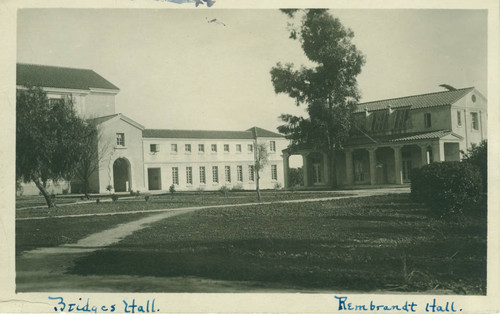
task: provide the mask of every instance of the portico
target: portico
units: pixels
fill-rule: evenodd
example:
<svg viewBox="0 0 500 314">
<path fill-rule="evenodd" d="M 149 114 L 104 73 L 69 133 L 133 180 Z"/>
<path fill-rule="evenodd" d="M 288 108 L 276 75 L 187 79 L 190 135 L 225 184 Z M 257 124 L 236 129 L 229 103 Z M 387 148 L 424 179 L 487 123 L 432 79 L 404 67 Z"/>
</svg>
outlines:
<svg viewBox="0 0 500 314">
<path fill-rule="evenodd" d="M 404 134 L 389 136 L 376 142 L 372 139 L 362 138 L 347 144 L 343 150 L 336 153 L 336 183 L 341 186 L 364 185 L 403 184 L 410 182 L 412 169 L 421 167 L 432 162 L 451 161 L 460 160 L 460 152 L 459 143 L 462 137 L 452 132 L 444 130 L 422 134 Z M 301 155 L 303 160 L 302 168 L 304 179 L 304 187 L 314 187 L 327 186 L 331 184 L 330 165 L 327 153 L 303 147 L 296 147 L 295 149 L 289 148 L 283 151 L 284 174 L 289 172 L 289 164 L 288 160 L 291 155 Z M 285 180 L 287 186 L 289 180 Z"/>
</svg>

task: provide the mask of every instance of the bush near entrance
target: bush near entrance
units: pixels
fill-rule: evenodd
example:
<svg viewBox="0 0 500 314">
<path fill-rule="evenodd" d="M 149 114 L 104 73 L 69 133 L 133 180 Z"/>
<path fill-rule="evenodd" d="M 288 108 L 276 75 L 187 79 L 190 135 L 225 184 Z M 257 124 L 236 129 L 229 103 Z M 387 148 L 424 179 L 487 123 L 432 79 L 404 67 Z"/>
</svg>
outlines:
<svg viewBox="0 0 500 314">
<path fill-rule="evenodd" d="M 426 203 L 434 213 L 442 217 L 465 213 L 468 210 L 472 210 L 474 206 L 479 204 L 481 197 L 482 186 L 480 174 L 478 168 L 469 163 L 453 161 L 453 162 L 432 163 L 421 168 L 412 170 L 411 191 L 412 198 L 416 201 Z"/>
</svg>

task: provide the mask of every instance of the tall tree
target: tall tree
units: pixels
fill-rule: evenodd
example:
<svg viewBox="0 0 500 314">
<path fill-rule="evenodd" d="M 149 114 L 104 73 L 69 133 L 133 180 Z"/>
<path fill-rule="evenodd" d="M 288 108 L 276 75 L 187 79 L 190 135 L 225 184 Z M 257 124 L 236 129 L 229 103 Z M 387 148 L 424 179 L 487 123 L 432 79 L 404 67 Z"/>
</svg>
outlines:
<svg viewBox="0 0 500 314">
<path fill-rule="evenodd" d="M 256 190 L 258 201 L 261 202 L 260 183 L 260 173 L 265 167 L 268 164 L 269 160 L 269 153 L 267 149 L 267 147 L 265 143 L 258 143 L 256 139 L 255 141 L 254 148 L 254 163 L 256 179 Z"/>
<path fill-rule="evenodd" d="M 84 138 L 89 135 L 84 131 L 87 123 L 76 115 L 70 100 L 49 101 L 45 92 L 40 87 L 28 87 L 27 90 L 18 91 L 16 99 L 16 179 L 20 179 L 25 182 L 33 181 L 44 197 L 48 207 L 54 207 L 54 202 L 45 188 L 48 180 L 54 181 L 70 179 L 82 153 L 86 148 Z"/>
<path fill-rule="evenodd" d="M 100 130 L 91 119 L 89 123 L 84 126 L 83 130 L 82 145 L 87 148 L 80 155 L 79 160 L 75 168 L 74 177 L 72 177 L 81 183 L 82 191 L 86 198 L 89 198 L 88 194 L 90 193 L 90 179 L 99 169 L 102 161 L 108 154 L 111 144 L 110 142 L 104 139 Z"/>
<path fill-rule="evenodd" d="M 336 185 L 335 175 L 335 152 L 343 148 L 343 144 L 348 137 L 353 123 L 352 117 L 355 106 L 360 97 L 356 78 L 365 62 L 365 58 L 352 42 L 354 34 L 350 29 L 344 27 L 338 19 L 334 17 L 325 9 L 312 9 L 306 10 L 288 9 L 282 11 L 293 21 L 301 14 L 300 27 L 295 27 L 293 23 L 289 23 L 290 38 L 299 41 L 305 55 L 314 65 L 310 67 L 302 66 L 298 69 L 291 63 L 279 63 L 271 69 L 271 79 L 276 93 L 283 93 L 295 99 L 297 106 L 305 105 L 308 113 L 307 118 L 284 114 L 279 117 L 286 123 L 278 128 L 294 145 L 301 144 L 308 144 L 319 150 L 327 152 L 330 160 L 330 180 L 332 186 Z"/>
</svg>

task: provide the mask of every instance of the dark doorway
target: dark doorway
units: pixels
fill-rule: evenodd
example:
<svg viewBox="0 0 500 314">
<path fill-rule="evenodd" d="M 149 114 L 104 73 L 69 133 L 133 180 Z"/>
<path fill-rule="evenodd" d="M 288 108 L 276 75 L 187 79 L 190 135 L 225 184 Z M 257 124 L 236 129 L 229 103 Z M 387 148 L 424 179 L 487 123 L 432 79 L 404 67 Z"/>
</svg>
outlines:
<svg viewBox="0 0 500 314">
<path fill-rule="evenodd" d="M 113 164 L 113 178 L 114 188 L 115 192 L 125 192 L 131 190 L 130 169 L 130 165 L 129 161 L 125 158 L 118 158 Z"/>
<path fill-rule="evenodd" d="M 148 189 L 151 190 L 161 190 L 161 169 L 159 168 L 148 168 Z"/>
</svg>

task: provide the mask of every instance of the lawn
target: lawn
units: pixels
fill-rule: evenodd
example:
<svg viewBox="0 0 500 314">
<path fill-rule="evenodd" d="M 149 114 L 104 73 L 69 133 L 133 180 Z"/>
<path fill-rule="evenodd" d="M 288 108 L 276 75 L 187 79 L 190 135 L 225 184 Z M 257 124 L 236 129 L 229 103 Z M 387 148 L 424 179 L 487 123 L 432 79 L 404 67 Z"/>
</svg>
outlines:
<svg viewBox="0 0 500 314">
<path fill-rule="evenodd" d="M 17 209 L 16 214 L 16 218 L 53 216 L 79 214 L 109 213 L 116 212 L 123 212 L 141 210 L 163 209 L 198 206 L 220 205 L 250 203 L 257 203 L 256 194 L 254 191 L 238 192 L 230 192 L 225 195 L 218 191 L 216 192 L 177 192 L 172 195 L 168 194 L 160 195 L 149 195 L 147 203 L 145 200 L 145 194 L 131 199 L 120 199 L 116 202 L 106 202 L 68 205 L 54 208 L 45 208 Z M 320 198 L 346 195 L 348 194 L 337 192 L 305 192 L 273 191 L 262 191 L 262 201 L 276 201 L 311 198 Z M 60 197 L 57 201 L 70 202 L 66 198 Z M 22 198 L 22 203 L 27 203 L 26 198 Z M 108 199 L 111 197 L 107 196 L 100 199 Z M 36 195 L 35 199 L 40 198 Z"/>
<path fill-rule="evenodd" d="M 44 197 L 42 196 L 16 196 L 16 209 L 39 206 L 46 206 L 46 202 Z M 60 204 L 65 204 L 74 203 L 80 200 L 80 196 L 76 196 L 70 195 L 72 196 L 68 196 L 64 195 L 66 196 L 61 196 L 57 197 L 57 203 Z"/>
<path fill-rule="evenodd" d="M 111 228 L 119 224 L 139 219 L 147 216 L 143 214 L 128 214 L 126 215 L 115 215 L 71 218 L 53 218 L 37 220 L 20 220 L 16 221 L 16 256 L 25 251 L 41 247 L 55 247 L 63 244 L 74 243 L 88 235 Z"/>
<path fill-rule="evenodd" d="M 84 275 L 126 275 L 168 277 L 194 276 L 218 280 L 249 281 L 262 287 L 278 285 L 285 288 L 369 291 L 425 291 L 435 289 L 449 289 L 461 294 L 486 294 L 486 215 L 451 221 L 440 221 L 429 216 L 426 208 L 410 201 L 407 194 L 307 203 L 281 204 L 201 210 L 160 221 L 130 236 L 113 246 L 78 259 L 69 273 Z"/>
</svg>

